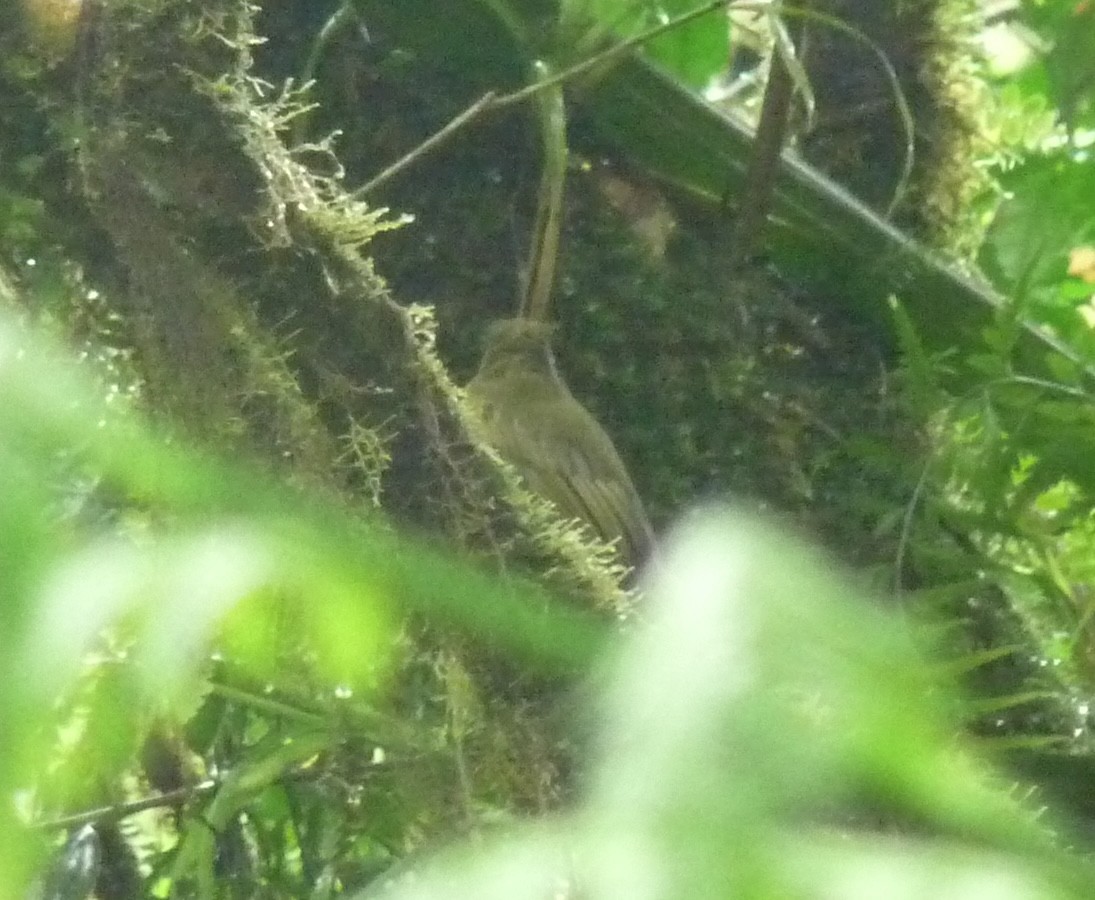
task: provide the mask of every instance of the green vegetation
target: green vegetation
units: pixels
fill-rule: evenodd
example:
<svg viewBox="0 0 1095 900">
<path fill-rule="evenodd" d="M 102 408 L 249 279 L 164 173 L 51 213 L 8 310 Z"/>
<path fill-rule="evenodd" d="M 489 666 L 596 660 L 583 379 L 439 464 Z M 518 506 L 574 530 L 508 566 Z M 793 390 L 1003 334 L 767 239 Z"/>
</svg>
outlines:
<svg viewBox="0 0 1095 900">
<path fill-rule="evenodd" d="M 236 0 L 25 0 L 0 10 L 0 670 L 0 896 L 20 898 L 639 897 L 1089 897 L 1095 885 L 1095 768 L 1089 731 L 1095 674 L 1095 426 L 1092 285 L 1095 281 L 1093 15 L 1090 5 L 1023 5 L 998 30 L 971 26 L 968 2 L 904 3 L 895 19 L 837 0 L 812 4 L 805 21 L 826 36 L 794 75 L 817 94 L 820 129 L 797 137 L 804 155 L 860 192 L 870 209 L 802 168 L 786 168 L 761 242 L 771 262 L 731 268 L 726 222 L 751 148 L 741 129 L 702 105 L 685 85 L 725 94 L 736 115 L 756 112 L 727 82 L 726 47 L 745 54 L 746 20 L 716 8 L 656 37 L 650 31 L 693 4 L 492 0 L 376 0 L 250 4 Z M 474 436 L 462 393 L 488 319 L 513 315 L 524 289 L 552 305 L 567 382 L 613 437 L 661 536 L 638 592 L 622 587 L 612 552 L 577 521 L 565 521 Z M 893 63 L 868 95 L 838 72 L 850 45 Z M 768 19 L 752 47 L 791 53 L 784 22 Z M 1027 54 L 973 56 L 955 22 L 988 47 L 1026 45 Z M 469 108 L 452 134 L 416 153 L 424 140 Z M 898 222 L 940 257 L 883 218 L 895 192 Z M 916 122 L 909 158 L 899 107 Z M 536 72 L 565 76 L 536 94 Z"/>
</svg>

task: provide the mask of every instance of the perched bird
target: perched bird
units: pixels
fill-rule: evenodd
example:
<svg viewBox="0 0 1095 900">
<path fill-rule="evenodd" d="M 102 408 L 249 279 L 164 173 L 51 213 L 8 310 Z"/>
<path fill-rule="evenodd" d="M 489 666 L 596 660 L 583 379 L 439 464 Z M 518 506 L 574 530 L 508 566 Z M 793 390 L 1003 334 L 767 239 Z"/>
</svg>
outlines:
<svg viewBox="0 0 1095 900">
<path fill-rule="evenodd" d="M 608 434 L 574 397 L 559 374 L 551 347 L 552 325 L 527 319 L 506 319 L 490 325 L 479 370 L 466 387 L 468 399 L 482 428 L 482 438 L 513 466 L 532 491 L 553 502 L 563 516 L 584 521 L 606 542 L 613 543 L 622 564 L 635 568 L 647 558 L 653 546 L 653 534 L 639 496 Z"/>
</svg>

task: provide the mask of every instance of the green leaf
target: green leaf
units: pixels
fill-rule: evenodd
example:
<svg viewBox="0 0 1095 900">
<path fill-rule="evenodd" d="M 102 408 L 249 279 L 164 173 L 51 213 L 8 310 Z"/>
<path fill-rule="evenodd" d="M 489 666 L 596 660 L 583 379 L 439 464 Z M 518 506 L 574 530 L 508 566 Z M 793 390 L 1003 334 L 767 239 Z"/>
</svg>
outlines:
<svg viewBox="0 0 1095 900">
<path fill-rule="evenodd" d="M 676 28 L 650 41 L 646 48 L 647 54 L 687 84 L 697 89 L 705 88 L 713 77 L 725 69 L 729 62 L 729 22 L 724 8 L 718 8 L 709 14 Z M 693 0 L 661 0 L 659 5 L 663 18 L 668 20 L 695 9 L 699 4 Z"/>
<path fill-rule="evenodd" d="M 904 369 L 906 394 L 913 406 L 923 415 L 930 415 L 938 408 L 942 394 L 937 378 L 938 364 L 930 358 L 917 332 L 915 324 L 902 303 L 894 296 L 889 301 Z"/>
<path fill-rule="evenodd" d="M 433 860 L 420 860 L 405 884 L 397 882 L 385 896 L 397 900 L 438 896 L 490 898 L 544 896 L 552 884 L 580 884 L 594 897 L 662 896 L 691 898 L 845 896 L 851 883 L 870 883 L 870 894 L 932 896 L 955 884 L 1009 898 L 1081 897 L 1095 882 L 1093 866 L 1056 850 L 1056 837 L 992 778 L 987 765 L 955 744 L 954 704 L 920 660 L 901 621 L 855 595 L 817 553 L 745 516 L 709 510 L 672 539 L 649 588 L 648 621 L 620 647 L 597 720 L 602 726 L 584 804 L 572 817 L 498 838 L 478 853 L 458 847 Z M 857 829 L 819 829 L 818 823 L 862 796 L 919 825 L 883 842 Z"/>
</svg>

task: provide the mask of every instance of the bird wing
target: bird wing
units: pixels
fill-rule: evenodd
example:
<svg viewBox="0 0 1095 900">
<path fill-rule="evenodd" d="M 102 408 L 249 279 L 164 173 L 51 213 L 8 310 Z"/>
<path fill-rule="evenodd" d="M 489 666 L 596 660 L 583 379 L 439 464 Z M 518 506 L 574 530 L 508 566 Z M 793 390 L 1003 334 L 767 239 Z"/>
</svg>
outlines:
<svg viewBox="0 0 1095 900">
<path fill-rule="evenodd" d="M 605 541 L 616 542 L 621 561 L 630 566 L 639 565 L 652 549 L 653 535 L 639 496 L 610 438 L 596 421 L 577 401 L 563 406 L 551 404 L 551 418 L 535 415 L 536 403 L 532 402 L 525 409 L 507 414 L 502 405 L 484 404 L 483 414 L 490 418 L 491 437 L 497 451 L 517 469 L 532 490 L 554 503 L 563 515 L 589 522 Z"/>
</svg>

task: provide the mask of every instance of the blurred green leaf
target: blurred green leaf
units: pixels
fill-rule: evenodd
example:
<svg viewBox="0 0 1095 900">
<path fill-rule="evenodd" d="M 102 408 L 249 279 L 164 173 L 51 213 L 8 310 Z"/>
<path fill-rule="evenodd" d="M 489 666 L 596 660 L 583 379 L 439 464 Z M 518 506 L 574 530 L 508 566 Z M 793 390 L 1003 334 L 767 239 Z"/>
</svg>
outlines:
<svg viewBox="0 0 1095 900">
<path fill-rule="evenodd" d="M 713 511 L 692 521 L 672 542 L 650 586 L 649 622 L 622 647 L 601 703 L 601 729 L 584 806 L 565 821 L 498 840 L 486 854 L 455 850 L 420 865 L 391 891 L 361 893 L 359 900 L 381 895 L 399 900 L 435 897 L 532 898 L 565 884 L 591 898 L 932 896 L 1041 898 L 1085 896 L 1095 882 L 1092 865 L 1057 850 L 1053 832 L 995 782 L 987 765 L 956 744 L 951 704 L 910 644 L 903 623 L 856 596 L 814 551 L 742 516 Z M 870 798 L 885 819 L 917 823 L 917 830 L 862 829 L 854 824 L 856 804 Z"/>
<path fill-rule="evenodd" d="M 362 628 L 385 607 L 416 608 L 472 630 L 488 633 L 512 649 L 540 659 L 547 666 L 567 669 L 587 663 L 597 640 L 589 619 L 578 613 L 545 614 L 543 609 L 496 583 L 486 574 L 450 560 L 448 556 L 392 533 L 382 521 L 364 522 L 315 499 L 293 494 L 247 468 L 186 451 L 141 426 L 133 416 L 111 409 L 63 358 L 28 338 L 21 345 L 12 326 L 0 318 L 0 392 L 7 401 L 0 406 L 0 445 L 21 458 L 32 483 L 54 451 L 78 447 L 87 464 L 126 496 L 171 510 L 180 522 L 217 520 L 228 523 L 242 516 L 252 517 L 252 534 L 241 533 L 221 549 L 217 537 L 200 538 L 183 555 L 209 553 L 208 562 L 221 571 L 226 582 L 215 586 L 216 571 L 194 576 L 213 582 L 171 584 L 167 591 L 200 604 L 193 591 L 218 587 L 222 612 L 227 602 L 223 596 L 256 589 L 264 580 L 283 579 L 282 588 L 297 589 L 297 605 L 321 621 L 331 607 L 343 610 L 354 628 L 354 609 L 372 611 L 357 621 Z M 124 563 L 113 562 L 113 551 L 88 557 L 88 564 L 105 566 L 101 574 L 123 580 L 118 586 L 140 594 L 138 581 Z M 326 598 L 299 598 L 301 585 L 326 591 Z M 557 629 L 560 640 L 547 646 L 541 639 L 543 628 Z M 112 593 L 108 601 L 116 613 L 124 603 L 124 597 Z M 184 579 L 185 558 L 169 569 Z M 346 660 L 353 655 L 345 645 L 335 654 Z M 149 562 L 146 572 L 160 569 L 161 562 Z"/>
<path fill-rule="evenodd" d="M 1008 196 L 996 215 L 981 253 L 980 264 L 1001 290 L 1015 297 L 1022 307 L 1039 320 L 1041 312 L 1059 303 L 1060 290 L 1066 282 L 1069 252 L 1077 246 L 1095 241 L 1095 214 L 1092 210 L 1091 197 L 1095 196 L 1095 163 L 1085 163 L 1063 154 L 1033 157 L 999 177 Z M 1066 335 L 1079 329 L 1082 320 L 1075 315 L 1073 327 L 1065 331 Z"/>
<path fill-rule="evenodd" d="M 651 41 L 645 49 L 648 54 L 685 83 L 696 89 L 704 89 L 714 77 L 728 66 L 730 54 L 729 38 L 730 28 L 725 9 L 719 8 L 702 17 L 670 31 Z M 662 19 L 669 20 L 695 9 L 699 4 L 692 0 L 660 0 L 659 7 Z"/>
<path fill-rule="evenodd" d="M 1022 14 L 1045 38 L 1044 65 L 1048 82 L 1052 89 L 1054 105 L 1058 108 L 1062 119 L 1071 130 L 1090 128 L 1095 120 L 1095 8 L 1085 0 L 1062 0 L 1062 2 L 1035 2 L 1022 4 Z"/>
<path fill-rule="evenodd" d="M 289 491 L 254 469 L 188 450 L 141 423 L 132 411 L 108 402 L 80 367 L 0 314 L 0 461 L 0 571 L 6 617 L 0 660 L 6 685 L 0 705 L 6 737 L 0 744 L 0 785 L 9 795 L 36 782 L 48 757 L 54 770 L 36 798 L 52 811 L 101 801 L 103 787 L 134 759 L 147 715 L 156 711 L 184 717 L 193 710 L 211 650 L 219 648 L 260 683 L 288 657 L 309 659 L 311 673 L 360 700 L 383 685 L 401 647 L 394 625 L 415 611 L 531 661 L 531 671 L 572 672 L 587 668 L 602 638 L 590 616 L 560 609 L 531 586 L 507 585 L 441 552 L 396 534 L 384 521 L 355 518 L 326 499 Z M 100 488 L 147 511 L 139 528 L 88 540 L 76 531 L 60 542 L 55 489 L 72 470 L 93 474 Z M 0 814 L 0 885 L 22 884 L 31 861 L 26 833 L 9 813 Z M 361 711 L 349 703 L 342 713 L 349 725 L 405 746 L 411 726 L 378 719 L 363 727 Z M 209 864 L 202 838 L 194 837 L 186 864 L 206 892 Z M 311 725 L 329 741 L 338 730 L 333 709 Z M 57 745 L 57 697 L 68 695 L 63 725 L 72 734 Z M 420 752 L 425 742 L 408 737 Z"/>
</svg>

